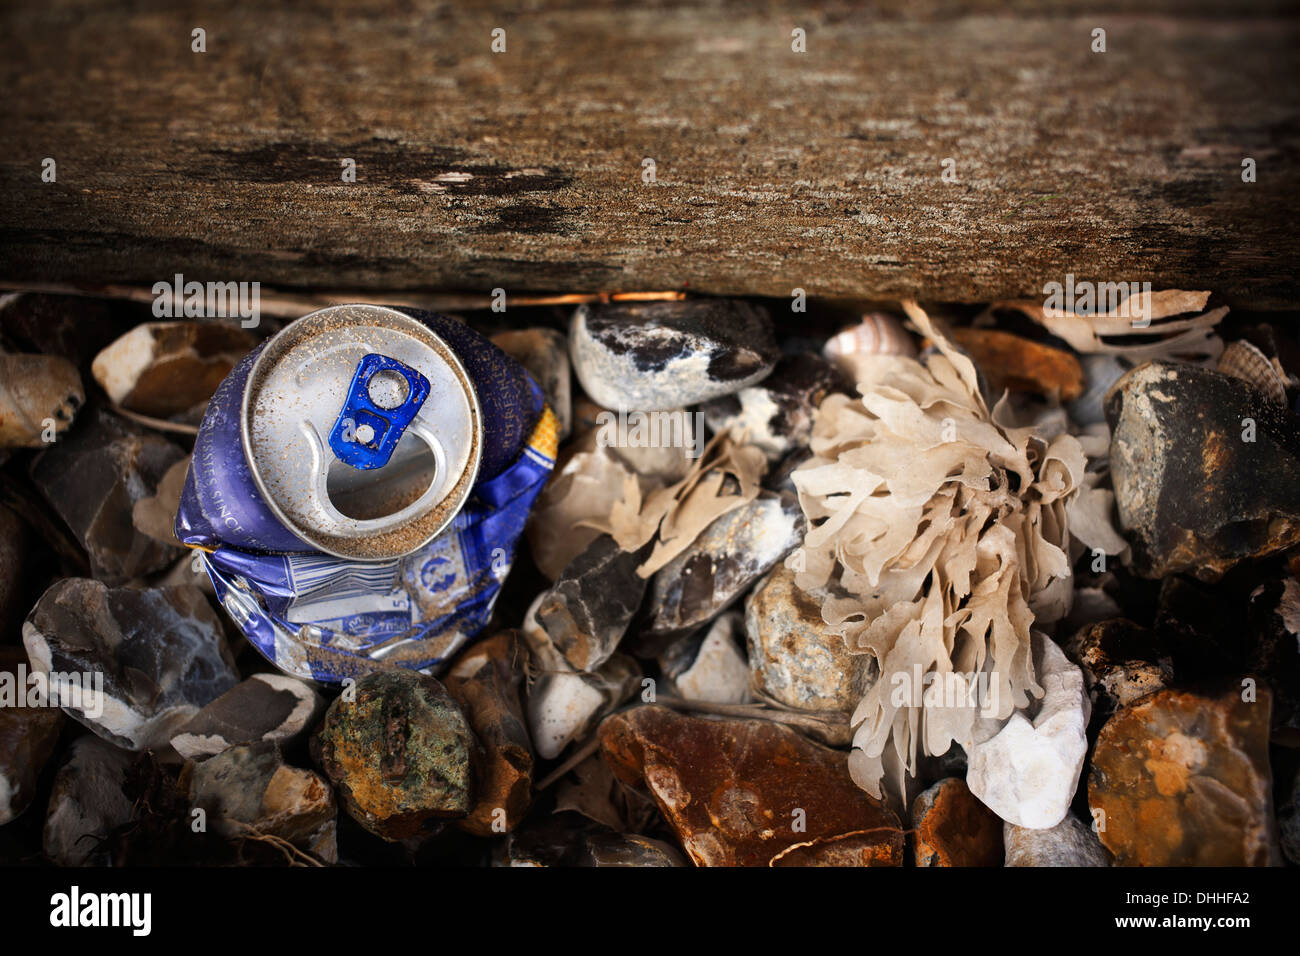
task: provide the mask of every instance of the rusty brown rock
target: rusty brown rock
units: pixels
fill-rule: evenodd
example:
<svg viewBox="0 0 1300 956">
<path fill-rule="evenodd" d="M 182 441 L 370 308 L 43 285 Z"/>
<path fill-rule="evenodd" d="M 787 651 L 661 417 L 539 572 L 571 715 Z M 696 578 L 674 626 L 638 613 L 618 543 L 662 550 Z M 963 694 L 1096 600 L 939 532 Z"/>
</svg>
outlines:
<svg viewBox="0 0 1300 956">
<path fill-rule="evenodd" d="M 447 691 L 464 713 L 479 744 L 472 754 L 476 775 L 478 799 L 466 818 L 457 822 L 466 831 L 485 838 L 514 830 L 530 808 L 534 757 L 519 697 L 529 650 L 517 631 L 505 631 L 476 643 L 461 654 L 443 680 Z"/>
<path fill-rule="evenodd" d="M 1063 403 L 1072 401 L 1082 396 L 1085 379 L 1079 360 L 1070 352 L 1003 331 L 983 328 L 955 327 L 950 330 L 951 338 L 969 354 L 983 373 L 994 396 L 999 396 L 1005 390 L 1028 392 L 1049 396 L 1056 395 Z"/>
<path fill-rule="evenodd" d="M 1257 701 L 1243 701 L 1239 690 L 1212 697 L 1166 689 L 1117 711 L 1101 730 L 1093 755 L 1088 799 L 1093 813 L 1103 812 L 1098 825 L 1101 841 L 1115 856 L 1117 865 L 1168 866 L 1223 866 L 1268 865 L 1278 862 L 1271 805 L 1271 778 L 1268 753 L 1270 698 L 1262 689 Z"/>
<path fill-rule="evenodd" d="M 813 743 L 787 727 L 761 720 L 716 720 L 680 714 L 660 706 L 645 706 L 611 716 L 599 728 L 602 753 L 617 777 L 629 785 L 645 785 L 694 862 L 701 866 L 901 866 L 904 840 L 896 815 L 858 788 L 850 778 L 844 754 Z"/>
<path fill-rule="evenodd" d="M 57 356 L 4 353 L 0 350 L 0 448 L 27 447 L 41 447 L 51 442 L 69 427 L 86 399 L 77 368 L 67 359 Z"/>
<path fill-rule="evenodd" d="M 916 862 L 919 867 L 983 867 L 1002 866 L 1004 857 L 1003 838 L 1003 821 L 974 796 L 961 778 L 950 776 L 917 796 L 911 810 Z"/>
</svg>

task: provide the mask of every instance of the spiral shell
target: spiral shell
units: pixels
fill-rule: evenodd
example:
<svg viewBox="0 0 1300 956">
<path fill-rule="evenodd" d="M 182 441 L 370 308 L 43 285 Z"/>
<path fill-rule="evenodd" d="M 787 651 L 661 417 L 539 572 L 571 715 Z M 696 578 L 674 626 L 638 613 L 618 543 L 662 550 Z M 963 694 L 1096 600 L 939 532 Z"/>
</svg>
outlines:
<svg viewBox="0 0 1300 956">
<path fill-rule="evenodd" d="M 858 324 L 845 328 L 829 339 L 823 348 L 824 357 L 853 380 L 857 380 L 855 359 L 860 356 L 888 354 L 915 357 L 917 352 L 913 339 L 904 329 L 899 321 L 891 315 L 877 312 L 865 314 Z"/>
<path fill-rule="evenodd" d="M 1243 339 L 1228 344 L 1218 361 L 1217 370 L 1253 385 L 1274 403 L 1286 405 L 1285 381 L 1277 366 L 1254 345 Z"/>
</svg>

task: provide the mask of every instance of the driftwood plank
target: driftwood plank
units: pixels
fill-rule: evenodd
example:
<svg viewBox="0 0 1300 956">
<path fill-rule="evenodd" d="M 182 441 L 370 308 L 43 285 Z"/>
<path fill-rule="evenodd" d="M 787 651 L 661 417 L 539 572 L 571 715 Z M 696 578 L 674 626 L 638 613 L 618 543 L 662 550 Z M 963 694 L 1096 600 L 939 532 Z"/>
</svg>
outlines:
<svg viewBox="0 0 1300 956">
<path fill-rule="evenodd" d="M 1217 290 L 1239 305 L 1291 306 L 1296 288 L 1300 78 L 1292 65 L 1300 28 L 1294 4 L 1234 4 L 1226 17 L 1208 3 L 1107 4 L 1107 10 L 1162 9 L 1161 14 L 1089 13 L 1085 3 L 771 4 L 685 2 L 654 7 L 538 0 L 526 6 L 377 1 L 339 8 L 277 0 L 236 4 L 8 0 L 0 21 L 0 281 L 150 284 L 173 276 L 306 288 L 613 291 L 687 288 L 706 292 L 927 298 L 969 302 L 1029 294 L 1064 276 Z M 1258 182 L 1242 182 L 1242 159 L 1256 160 Z M 792 52 L 793 28 L 806 30 L 807 53 Z M 43 158 L 55 159 L 57 182 L 41 181 Z M 1106 53 L 1091 52 L 1095 27 L 1106 29 Z M 356 183 L 342 182 L 342 159 L 356 161 Z M 206 53 L 192 52 L 193 29 L 206 30 Z M 490 49 L 496 27 L 505 29 L 506 53 Z M 655 160 L 655 183 L 643 182 L 644 159 Z M 955 183 L 942 179 L 944 159 L 954 159 Z"/>
</svg>

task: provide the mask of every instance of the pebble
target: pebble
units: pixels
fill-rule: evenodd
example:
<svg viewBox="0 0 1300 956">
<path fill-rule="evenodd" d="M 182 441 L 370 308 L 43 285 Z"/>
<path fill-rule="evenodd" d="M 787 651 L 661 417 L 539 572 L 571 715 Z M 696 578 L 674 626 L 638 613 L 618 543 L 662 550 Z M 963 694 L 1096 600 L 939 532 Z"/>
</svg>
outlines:
<svg viewBox="0 0 1300 956">
<path fill-rule="evenodd" d="M 684 407 L 732 393 L 763 380 L 771 371 L 778 356 L 771 321 L 765 310 L 742 301 L 722 299 L 701 299 L 684 301 L 580 306 L 574 313 L 568 335 L 573 368 L 588 397 L 610 409 L 651 411 Z"/>
<path fill-rule="evenodd" d="M 728 612 L 717 618 L 705 633 L 680 639 L 659 656 L 659 664 L 665 679 L 665 690 L 684 699 L 727 704 L 743 704 L 752 700 L 749 663 L 742 646 L 744 631 L 743 616 L 737 612 Z"/>
<path fill-rule="evenodd" d="M 1134 550 L 1134 567 L 1142 576 L 1157 578 L 1185 572 L 1211 582 L 1245 559 L 1266 557 L 1300 542 L 1300 419 L 1265 399 L 1256 389 L 1233 377 L 1192 365 L 1152 362 L 1136 368 L 1114 385 L 1105 406 L 1112 431 L 1110 466 L 1120 521 Z"/>
<path fill-rule="evenodd" d="M 1270 865 L 1280 862 L 1272 820 L 1272 788 L 1269 764 L 1269 695 L 1262 687 L 1257 700 L 1245 701 L 1236 689 L 1214 697 L 1169 688 L 1118 710 L 1102 728 L 1094 748 L 1087 800 L 1094 814 L 1105 814 L 1098 819 L 1100 840 L 1121 865 L 1160 866 L 1231 866 Z"/>
<path fill-rule="evenodd" d="M 131 519 L 135 503 L 152 495 L 170 467 L 184 458 L 184 452 L 178 447 L 107 412 L 97 410 L 80 418 L 78 427 L 36 458 L 30 467 L 32 479 L 85 548 L 94 577 L 114 586 L 164 568 L 180 554 L 180 549 L 155 540 L 137 530 Z"/>
<path fill-rule="evenodd" d="M 0 449 L 23 447 L 39 448 L 48 445 L 68 429 L 86 399 L 77 368 L 67 359 L 57 356 L 8 353 L 0 352 Z"/>
<path fill-rule="evenodd" d="M 1107 717 L 1120 707 L 1128 705 L 1169 686 L 1175 675 L 1173 652 L 1168 640 L 1156 631 L 1141 627 L 1126 619 L 1118 618 L 1083 627 L 1066 643 L 1066 656 L 1081 667 L 1099 717 Z"/>
<path fill-rule="evenodd" d="M 46 816 L 43 835 L 43 852 L 55 865 L 74 867 L 110 864 L 108 853 L 98 848 L 113 830 L 130 822 L 133 814 L 132 801 L 125 796 L 126 776 L 133 759 L 131 754 L 93 735 L 86 735 L 76 739 L 70 746 L 67 757 L 56 773 Z"/>
<path fill-rule="evenodd" d="M 1086 733 L 1090 715 L 1090 704 L 1081 670 L 1069 661 L 1060 647 L 1037 631 L 1032 633 L 1035 674 L 1046 695 L 1025 710 L 1014 712 L 1000 730 L 990 738 L 977 741 L 967 748 L 968 762 L 967 783 L 973 793 L 1003 820 L 1021 827 L 1040 829 L 1053 827 L 1064 818 L 1075 795 L 1088 745 Z"/>
<path fill-rule="evenodd" d="M 198 711 L 235 686 L 239 679 L 218 618 L 198 588 L 183 585 L 160 588 L 109 588 L 100 582 L 82 578 L 65 578 L 52 585 L 42 596 L 23 626 L 23 639 L 34 670 L 45 674 L 103 675 L 102 700 L 84 676 L 81 698 L 61 701 L 64 711 L 105 739 L 132 751 L 164 746 Z"/>
<path fill-rule="evenodd" d="M 1004 824 L 1003 839 L 1006 848 L 1005 867 L 1106 867 L 1111 865 L 1109 855 L 1091 828 L 1072 814 L 1068 814 L 1061 822 L 1052 828 L 1038 829 L 1019 827 L 1009 823 Z"/>
<path fill-rule="evenodd" d="M 787 727 L 763 720 L 712 719 L 678 713 L 654 704 L 621 712 L 605 719 L 599 730 L 602 754 L 617 777 L 629 786 L 646 786 L 691 859 L 697 866 L 902 866 L 905 835 L 896 816 L 857 787 L 849 775 L 843 753 L 814 743 Z"/>
<path fill-rule="evenodd" d="M 243 356 L 257 344 L 257 340 L 243 328 L 216 322 L 173 321 L 144 323 L 136 326 L 101 351 L 92 362 L 92 375 L 114 404 L 147 416 L 164 419 L 205 406 L 220 383 Z"/>
<path fill-rule="evenodd" d="M 264 741 L 277 742 L 288 745 L 303 737 L 317 722 L 325 711 L 325 699 L 308 683 L 285 674 L 263 673 L 249 677 L 207 705 L 182 726 L 170 742 L 182 757 L 195 760 L 216 755 L 234 746 Z"/>
<path fill-rule="evenodd" d="M 964 781 L 957 777 L 950 777 L 940 781 L 917 796 L 912 805 L 911 818 L 915 833 L 914 840 L 916 865 L 924 867 L 990 867 L 1003 865 L 1003 822 L 973 795 Z"/>
<path fill-rule="evenodd" d="M 596 670 L 615 652 L 642 600 L 648 582 L 636 572 L 649 550 L 623 551 L 610 535 L 601 535 L 566 566 L 553 587 L 542 595 L 536 615 L 555 646 L 575 669 L 586 672 Z"/>
<path fill-rule="evenodd" d="M 671 640 L 699 628 L 721 613 L 756 581 L 802 542 L 806 522 L 796 496 L 763 491 L 754 499 L 715 519 L 691 545 L 653 575 L 649 600 L 652 613 L 650 624 L 641 638 L 643 648 L 652 654 L 661 651 Z"/>
<path fill-rule="evenodd" d="M 620 653 L 612 654 L 599 669 L 591 672 L 577 672 L 556 647 L 535 617 L 541 595 L 525 615 L 523 632 L 532 654 L 533 678 L 527 686 L 525 704 L 529 732 L 538 756 L 547 760 L 556 758 L 574 741 L 584 739 L 606 715 L 634 694 L 640 687 L 641 669 L 630 656 Z"/>
<path fill-rule="evenodd" d="M 704 404 L 701 409 L 708 427 L 715 432 L 728 431 L 735 442 L 747 442 L 761 448 L 770 461 L 775 461 L 794 450 L 807 446 L 811 435 L 814 411 L 829 393 L 850 391 L 850 384 L 829 361 L 813 354 L 804 353 L 781 358 L 770 375 L 760 383 Z"/>
<path fill-rule="evenodd" d="M 510 835 L 494 857 L 494 866 L 517 867 L 682 867 L 687 865 L 679 850 L 660 840 L 636 834 L 618 832 L 608 827 L 586 821 L 572 813 L 557 813 Z"/>
<path fill-rule="evenodd" d="M 136 530 L 154 540 L 174 546 L 179 544 L 175 531 L 175 523 L 180 500 L 189 469 L 190 458 L 186 457 L 171 465 L 160 480 L 154 494 L 135 501 L 132 510 L 132 523 Z"/>
<path fill-rule="evenodd" d="M 474 806 L 471 755 L 478 744 L 462 711 L 436 679 L 409 670 L 397 669 L 366 674 L 351 689 L 354 700 L 346 692 L 334 700 L 311 742 L 312 756 L 338 791 L 343 807 L 365 830 L 390 842 L 428 835 L 442 819 L 465 817 Z"/>
<path fill-rule="evenodd" d="M 850 653 L 845 639 L 823 621 L 818 594 L 805 592 L 795 584 L 795 572 L 779 564 L 756 586 L 745 602 L 745 623 L 753 685 L 758 695 L 795 709 L 851 714 L 879 677 L 879 669 L 872 655 Z"/>
<path fill-rule="evenodd" d="M 521 634 L 515 631 L 503 631 L 487 639 L 480 640 L 461 653 L 443 679 L 447 691 L 466 716 L 478 745 L 471 755 L 477 783 L 477 801 L 458 827 L 477 836 L 489 837 L 513 831 L 525 817 L 531 805 L 534 756 L 520 697 L 529 653 Z"/>
<path fill-rule="evenodd" d="M 542 389 L 548 403 L 559 421 L 559 438 L 562 442 L 571 434 L 573 423 L 571 388 L 571 371 L 567 339 L 560 331 L 542 327 L 536 327 L 502 332 L 492 336 L 491 341 L 523 366 Z"/>
<path fill-rule="evenodd" d="M 212 758 L 188 767 L 188 784 L 191 807 L 203 811 L 207 825 L 228 840 L 266 835 L 284 840 L 326 863 L 337 863 L 337 804 L 328 782 L 315 772 L 286 765 L 274 740 L 235 746 Z"/>
<path fill-rule="evenodd" d="M 1044 344 L 1001 330 L 970 327 L 954 327 L 949 330 L 950 338 L 970 356 L 986 377 L 988 385 L 994 397 L 1000 396 L 1004 390 L 1032 393 L 1067 403 L 1079 399 L 1084 391 L 1085 375 L 1079 361 L 1072 352 Z"/>
</svg>

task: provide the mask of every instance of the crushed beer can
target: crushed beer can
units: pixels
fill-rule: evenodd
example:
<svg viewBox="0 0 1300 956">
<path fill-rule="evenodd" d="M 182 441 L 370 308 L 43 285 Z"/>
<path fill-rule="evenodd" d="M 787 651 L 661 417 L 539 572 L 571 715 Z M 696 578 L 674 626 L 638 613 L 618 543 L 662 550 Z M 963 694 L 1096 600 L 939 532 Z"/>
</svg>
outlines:
<svg viewBox="0 0 1300 956">
<path fill-rule="evenodd" d="M 334 683 L 395 665 L 431 673 L 487 625 L 532 505 L 554 467 L 558 425 L 538 386 L 519 365 L 475 331 L 447 317 L 400 308 L 350 305 L 323 309 L 291 323 L 240 362 L 216 390 L 200 427 L 176 520 L 176 537 L 196 551 L 221 603 L 251 642 L 276 666 L 299 677 Z"/>
</svg>

